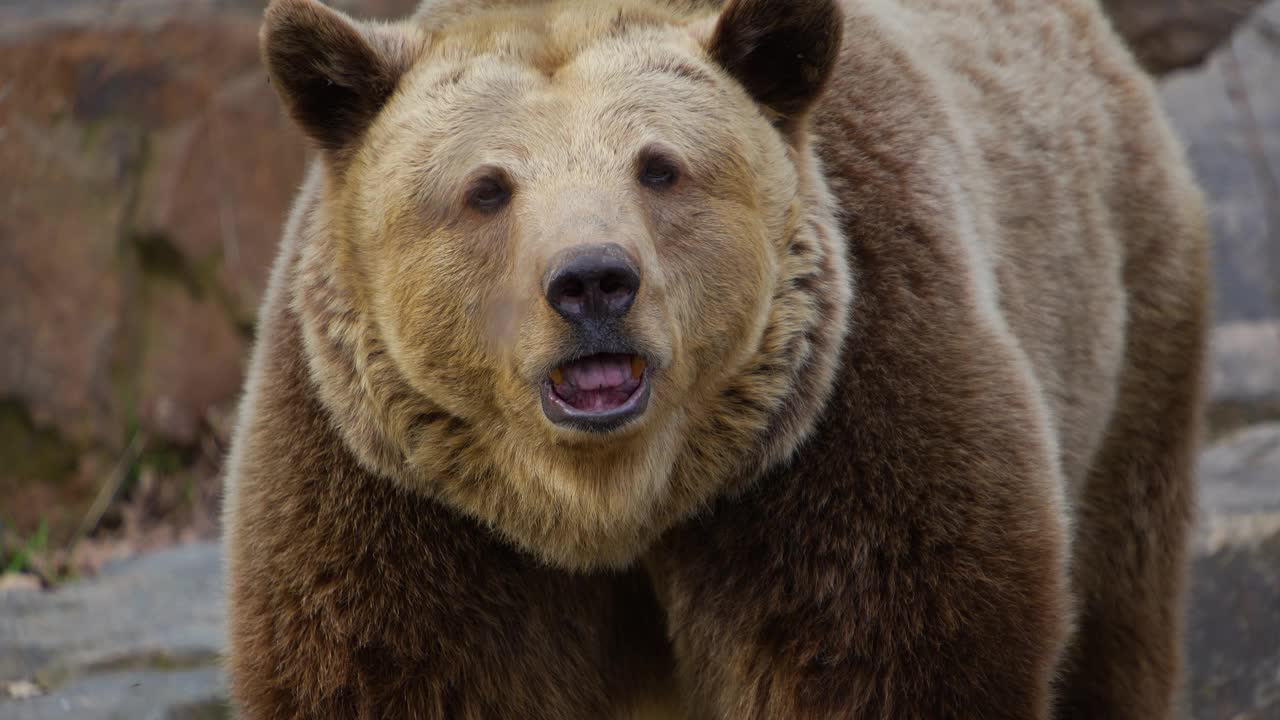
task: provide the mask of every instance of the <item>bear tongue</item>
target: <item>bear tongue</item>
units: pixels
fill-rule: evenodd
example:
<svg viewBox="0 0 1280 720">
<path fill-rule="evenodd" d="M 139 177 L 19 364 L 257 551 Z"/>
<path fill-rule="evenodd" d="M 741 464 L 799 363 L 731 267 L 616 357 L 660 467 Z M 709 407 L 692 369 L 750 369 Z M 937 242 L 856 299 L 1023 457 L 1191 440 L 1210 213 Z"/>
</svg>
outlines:
<svg viewBox="0 0 1280 720">
<path fill-rule="evenodd" d="M 627 358 L 608 355 L 588 357 L 565 366 L 565 381 L 580 390 L 595 390 L 620 386 L 629 375 L 629 363 Z"/>
<path fill-rule="evenodd" d="M 632 363 L 629 355 L 610 355 L 589 356 L 566 364 L 557 369 L 552 378 L 555 392 L 564 401 L 580 410 L 602 411 L 614 408 L 624 403 L 639 385 L 639 379 L 632 377 Z"/>
</svg>

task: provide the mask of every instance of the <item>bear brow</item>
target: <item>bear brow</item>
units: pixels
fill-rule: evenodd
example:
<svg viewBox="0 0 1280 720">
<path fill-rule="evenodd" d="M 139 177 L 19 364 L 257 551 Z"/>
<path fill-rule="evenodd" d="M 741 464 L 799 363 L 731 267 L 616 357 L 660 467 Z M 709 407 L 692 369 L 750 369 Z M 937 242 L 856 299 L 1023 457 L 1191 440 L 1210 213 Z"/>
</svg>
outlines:
<svg viewBox="0 0 1280 720">
<path fill-rule="evenodd" d="M 468 71 L 470 69 L 467 64 L 463 63 L 455 66 L 448 71 L 436 77 L 430 86 L 425 89 L 428 92 L 433 92 L 447 86 L 457 84 Z"/>
<path fill-rule="evenodd" d="M 711 85 L 717 85 L 714 77 L 704 69 L 680 60 L 663 60 L 647 64 L 643 69 L 649 71 L 665 74 L 673 75 L 702 84 Z"/>
</svg>

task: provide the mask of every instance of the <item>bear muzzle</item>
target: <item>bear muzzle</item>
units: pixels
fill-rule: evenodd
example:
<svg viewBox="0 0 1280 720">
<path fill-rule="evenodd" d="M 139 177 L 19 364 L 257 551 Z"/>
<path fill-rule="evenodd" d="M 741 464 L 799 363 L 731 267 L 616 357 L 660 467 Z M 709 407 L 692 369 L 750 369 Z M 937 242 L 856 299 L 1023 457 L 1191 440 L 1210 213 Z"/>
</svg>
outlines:
<svg viewBox="0 0 1280 720">
<path fill-rule="evenodd" d="M 546 302 L 570 328 L 577 350 L 573 356 L 552 369 L 542 383 L 542 407 L 547 418 L 556 425 L 591 432 L 608 432 L 643 414 L 648 404 L 651 384 L 647 372 L 648 363 L 643 355 L 634 351 L 623 327 L 624 319 L 634 304 L 641 285 L 641 272 L 637 263 L 623 247 L 615 243 L 578 244 L 562 250 L 552 257 L 542 283 Z"/>
</svg>

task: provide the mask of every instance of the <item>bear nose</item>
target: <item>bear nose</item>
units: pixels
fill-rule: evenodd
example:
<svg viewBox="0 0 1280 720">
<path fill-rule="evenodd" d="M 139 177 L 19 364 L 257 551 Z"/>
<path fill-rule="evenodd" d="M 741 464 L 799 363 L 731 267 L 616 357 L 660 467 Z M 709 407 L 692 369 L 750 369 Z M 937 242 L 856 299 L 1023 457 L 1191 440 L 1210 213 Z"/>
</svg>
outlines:
<svg viewBox="0 0 1280 720">
<path fill-rule="evenodd" d="M 640 285 L 640 272 L 625 251 L 617 244 L 607 243 L 565 249 L 553 257 L 545 286 L 545 293 L 548 303 L 560 314 L 571 321 L 590 320 L 604 320 L 622 316 L 630 309 Z"/>
</svg>

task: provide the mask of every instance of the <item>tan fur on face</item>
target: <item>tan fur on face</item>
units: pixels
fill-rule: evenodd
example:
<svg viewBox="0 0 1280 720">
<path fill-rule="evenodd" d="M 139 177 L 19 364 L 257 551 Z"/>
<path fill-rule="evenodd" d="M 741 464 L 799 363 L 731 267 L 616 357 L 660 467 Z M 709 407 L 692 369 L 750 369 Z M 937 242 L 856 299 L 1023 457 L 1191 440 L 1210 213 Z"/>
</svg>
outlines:
<svg viewBox="0 0 1280 720">
<path fill-rule="evenodd" d="M 805 138 L 786 144 L 738 87 L 705 59 L 690 32 L 654 8 L 568 4 L 539 14 L 505 11 L 471 17 L 436 33 L 346 169 L 329 180 L 330 201 L 310 225 L 295 293 L 318 388 L 352 448 L 369 468 L 442 499 L 554 562 L 574 566 L 626 563 L 666 528 L 717 493 L 733 488 L 792 451 L 826 398 L 851 292 L 830 199 Z M 639 261 L 644 278 L 626 332 L 654 364 L 651 407 L 635 425 L 603 439 L 554 428 L 541 414 L 536 386 L 571 348 L 569 330 L 540 296 L 548 258 L 559 248 L 591 242 L 618 242 Z M 512 205 L 494 218 L 481 216 L 458 202 L 471 172 L 483 165 L 500 166 L 516 185 Z M 636 186 L 635 157 L 650 144 L 670 150 L 688 170 L 677 188 L 660 195 Z"/>
</svg>

